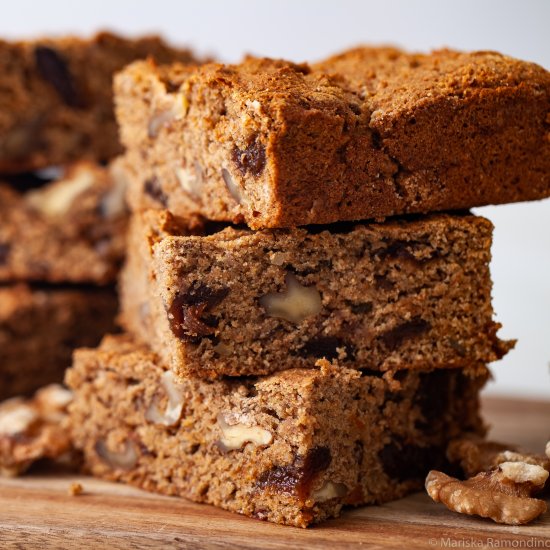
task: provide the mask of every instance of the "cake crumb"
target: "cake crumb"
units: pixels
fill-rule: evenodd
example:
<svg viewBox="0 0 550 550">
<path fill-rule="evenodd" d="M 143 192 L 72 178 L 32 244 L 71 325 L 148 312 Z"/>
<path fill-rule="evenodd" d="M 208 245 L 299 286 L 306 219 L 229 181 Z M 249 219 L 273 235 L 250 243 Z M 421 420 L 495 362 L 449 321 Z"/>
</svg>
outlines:
<svg viewBox="0 0 550 550">
<path fill-rule="evenodd" d="M 84 490 L 83 485 L 77 482 L 72 482 L 69 487 L 68 492 L 70 496 L 78 496 L 82 494 Z"/>
</svg>

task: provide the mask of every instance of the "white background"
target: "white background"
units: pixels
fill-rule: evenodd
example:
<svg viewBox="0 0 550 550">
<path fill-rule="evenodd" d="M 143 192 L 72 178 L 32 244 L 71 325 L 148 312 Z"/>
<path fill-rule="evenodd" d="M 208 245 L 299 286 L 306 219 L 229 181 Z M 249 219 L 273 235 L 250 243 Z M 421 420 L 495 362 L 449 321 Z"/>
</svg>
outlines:
<svg viewBox="0 0 550 550">
<path fill-rule="evenodd" d="M 0 5 L 0 35 L 11 38 L 27 37 L 39 34 L 90 33 L 104 27 L 130 35 L 150 31 L 161 33 L 177 44 L 190 44 L 200 53 L 212 53 L 224 60 L 236 61 L 246 52 L 301 61 L 317 59 L 358 43 L 391 43 L 418 50 L 447 46 L 464 49 L 492 49 L 538 63 L 550 70 L 550 1 L 546 0 L 415 0 L 388 0 L 362 1 L 340 0 L 288 0 L 266 1 L 238 0 L 217 1 L 149 0 L 96 0 L 89 2 L 74 0 L 1 0 Z M 494 368 L 496 381 L 487 388 L 490 393 L 530 395 L 550 399 L 550 199 L 537 203 L 483 208 L 476 212 L 490 218 L 496 225 L 493 262 L 494 302 L 498 320 L 504 324 L 501 336 L 519 338 L 518 346 Z"/>
</svg>

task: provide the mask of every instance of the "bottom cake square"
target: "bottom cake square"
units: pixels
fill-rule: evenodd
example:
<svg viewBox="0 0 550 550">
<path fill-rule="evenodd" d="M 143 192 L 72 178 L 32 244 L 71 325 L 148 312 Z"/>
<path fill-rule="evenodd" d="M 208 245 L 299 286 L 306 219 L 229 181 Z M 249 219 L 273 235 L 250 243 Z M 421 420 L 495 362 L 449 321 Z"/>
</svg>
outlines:
<svg viewBox="0 0 550 550">
<path fill-rule="evenodd" d="M 334 366 L 322 360 L 311 368 L 293 369 L 266 376 L 207 381 L 196 378 L 177 379 L 151 352 L 126 336 L 106 337 L 98 349 L 79 349 L 65 379 L 75 395 L 70 408 L 70 426 L 75 445 L 84 452 L 86 467 L 95 475 L 171 495 L 177 495 L 268 521 L 302 527 L 338 515 L 343 506 L 385 502 L 421 488 L 428 470 L 444 466 L 447 441 L 466 432 L 484 433 L 484 426 L 479 414 L 479 392 L 490 374 L 485 367 L 437 370 L 429 372 L 401 371 L 397 380 Z"/>
<path fill-rule="evenodd" d="M 0 400 L 19 395 L 28 395 L 46 384 L 62 382 L 66 368 L 71 364 L 72 353 L 75 348 L 97 345 L 105 334 L 116 330 L 115 318 L 119 303 L 114 289 L 82 286 L 30 285 L 20 283 L 12 285 L 0 286 Z"/>
</svg>

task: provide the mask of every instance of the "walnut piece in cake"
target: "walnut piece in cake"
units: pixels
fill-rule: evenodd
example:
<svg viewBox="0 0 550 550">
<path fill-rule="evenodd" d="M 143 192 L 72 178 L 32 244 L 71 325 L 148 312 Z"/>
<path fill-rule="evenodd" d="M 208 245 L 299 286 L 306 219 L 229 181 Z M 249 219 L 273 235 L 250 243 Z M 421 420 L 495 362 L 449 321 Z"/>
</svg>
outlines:
<svg viewBox="0 0 550 550">
<path fill-rule="evenodd" d="M 481 473 L 464 481 L 458 480 L 438 471 L 431 471 L 426 478 L 425 487 L 430 497 L 436 502 L 441 502 L 452 511 L 469 515 L 475 515 L 491 519 L 496 522 L 512 525 L 521 525 L 531 522 L 547 510 L 546 502 L 531 496 L 543 489 L 549 474 L 543 467 L 523 462 L 503 462 L 495 469 Z"/>
</svg>

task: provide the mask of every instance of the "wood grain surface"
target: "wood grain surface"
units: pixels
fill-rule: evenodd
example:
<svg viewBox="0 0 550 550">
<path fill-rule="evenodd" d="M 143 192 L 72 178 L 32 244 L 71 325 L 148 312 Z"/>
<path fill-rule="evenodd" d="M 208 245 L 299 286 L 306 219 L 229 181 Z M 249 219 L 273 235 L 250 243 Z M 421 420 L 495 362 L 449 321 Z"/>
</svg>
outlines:
<svg viewBox="0 0 550 550">
<path fill-rule="evenodd" d="M 550 512 L 531 525 L 520 527 L 501 526 L 490 521 L 453 514 L 421 493 L 381 506 L 373 506 L 345 511 L 341 517 L 306 530 L 264 523 L 204 505 L 199 505 L 180 499 L 151 494 L 125 486 L 58 472 L 36 472 L 21 478 L 0 480 L 0 549 L 54 548 L 59 549 L 103 548 L 116 549 L 161 548 L 171 549 L 204 548 L 212 549 L 233 548 L 261 549 L 364 548 L 550 548 Z M 491 398 L 484 401 L 485 418 L 493 425 L 492 438 L 521 444 L 540 453 L 550 436 L 550 403 L 521 401 Z M 79 496 L 69 496 L 68 490 L 72 482 L 81 482 L 85 492 Z"/>
</svg>

